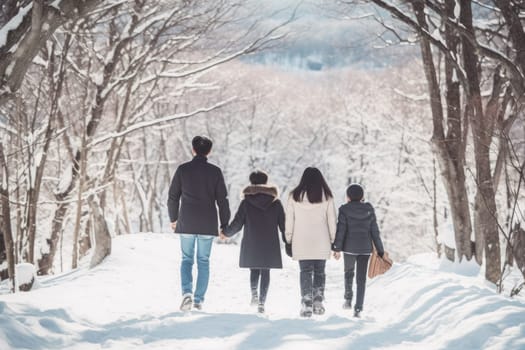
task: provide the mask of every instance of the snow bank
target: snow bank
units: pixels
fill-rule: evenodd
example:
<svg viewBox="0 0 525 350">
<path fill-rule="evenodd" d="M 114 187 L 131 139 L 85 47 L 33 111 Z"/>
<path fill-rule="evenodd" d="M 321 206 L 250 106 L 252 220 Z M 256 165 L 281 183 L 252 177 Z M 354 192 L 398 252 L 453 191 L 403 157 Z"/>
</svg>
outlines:
<svg viewBox="0 0 525 350">
<path fill-rule="evenodd" d="M 216 349 L 331 349 L 525 349 L 525 303 L 495 294 L 482 279 L 439 270 L 438 260 L 430 261 L 422 256 L 408 263 L 397 264 L 386 274 L 369 281 L 363 318 L 357 319 L 341 308 L 343 293 L 343 261 L 327 261 L 326 315 L 310 319 L 299 319 L 299 272 L 296 264 L 283 255 L 284 270 L 272 270 L 270 289 L 264 317 L 257 316 L 250 304 L 249 271 L 238 268 L 239 246 L 215 245 L 212 252 L 212 276 L 203 311 L 184 315 L 178 311 L 180 300 L 179 261 L 180 257 L 178 236 L 171 234 L 141 234 L 116 237 L 114 244 L 114 254 L 93 270 L 81 269 L 43 280 L 41 288 L 32 292 L 0 296 L 0 349 L 7 349 Z M 429 266 L 423 266 L 418 262 L 426 262 Z"/>
<path fill-rule="evenodd" d="M 35 268 L 33 264 L 27 263 L 21 263 L 16 265 L 15 270 L 15 288 L 18 292 L 21 286 L 25 286 L 30 289 L 36 287 L 38 283 L 37 282 Z"/>
</svg>

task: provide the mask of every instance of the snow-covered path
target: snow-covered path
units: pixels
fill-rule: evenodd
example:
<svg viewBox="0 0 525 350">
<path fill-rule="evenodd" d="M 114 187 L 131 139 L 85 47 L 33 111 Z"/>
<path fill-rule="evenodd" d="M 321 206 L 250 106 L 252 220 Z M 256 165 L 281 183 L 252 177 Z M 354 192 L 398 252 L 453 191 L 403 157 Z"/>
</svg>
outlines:
<svg viewBox="0 0 525 350">
<path fill-rule="evenodd" d="M 184 315 L 178 311 L 180 301 L 179 280 L 179 241 L 175 234 L 137 234 L 117 237 L 114 241 L 114 253 L 100 266 L 91 270 L 81 269 L 42 281 L 42 287 L 34 292 L 0 296 L 0 349 L 268 349 L 525 349 L 525 306 L 523 302 L 496 295 L 477 278 L 457 275 L 410 264 L 397 264 L 385 275 L 368 282 L 364 318 L 358 320 L 341 308 L 343 279 L 342 261 L 329 261 L 327 267 L 326 314 L 312 319 L 299 319 L 299 289 L 297 264 L 284 256 L 285 269 L 272 271 L 266 316 L 260 317 L 249 304 L 248 270 L 238 268 L 238 246 L 214 245 L 212 253 L 212 273 L 204 311 Z"/>
</svg>

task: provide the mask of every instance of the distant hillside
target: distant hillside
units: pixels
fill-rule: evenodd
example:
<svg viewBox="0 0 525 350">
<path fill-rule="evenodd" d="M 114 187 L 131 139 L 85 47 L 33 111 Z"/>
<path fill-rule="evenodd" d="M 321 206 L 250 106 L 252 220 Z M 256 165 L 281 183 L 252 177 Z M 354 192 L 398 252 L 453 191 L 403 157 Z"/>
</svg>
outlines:
<svg viewBox="0 0 525 350">
<path fill-rule="evenodd" d="M 387 44 L 395 41 L 391 34 L 387 32 L 380 24 L 371 17 L 361 19 L 343 20 L 324 11 L 314 6 L 301 7 L 298 19 L 286 27 L 289 33 L 285 41 L 265 50 L 244 58 L 245 61 L 262 64 L 270 64 L 299 69 L 318 70 L 340 67 L 351 66 L 367 69 L 381 68 L 403 64 L 419 54 L 419 45 L 405 45 Z M 269 17 L 263 25 L 269 28 L 286 20 L 285 11 L 276 17 Z"/>
</svg>

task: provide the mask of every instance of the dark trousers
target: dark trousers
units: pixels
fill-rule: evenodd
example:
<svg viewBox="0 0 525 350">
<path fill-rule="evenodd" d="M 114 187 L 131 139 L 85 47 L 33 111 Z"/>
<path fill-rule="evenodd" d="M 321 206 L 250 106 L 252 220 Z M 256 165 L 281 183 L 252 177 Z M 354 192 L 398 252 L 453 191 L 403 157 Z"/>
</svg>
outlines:
<svg viewBox="0 0 525 350">
<path fill-rule="evenodd" d="M 354 275 L 356 275 L 356 285 L 357 283 L 355 310 L 362 310 L 363 306 L 365 293 L 369 255 L 358 255 L 344 254 L 345 286 L 345 292 L 344 299 L 352 301 L 353 293 L 352 288 Z"/>
<path fill-rule="evenodd" d="M 321 302 L 324 300 L 325 278 L 326 278 L 325 271 L 326 260 L 299 260 L 300 270 L 300 280 L 302 303 L 310 307 L 315 302 Z"/>
<path fill-rule="evenodd" d="M 270 269 L 250 269 L 250 284 L 252 293 L 252 297 L 258 295 L 260 304 L 264 304 L 265 302 L 269 286 L 270 278 Z M 258 291 L 258 284 L 260 289 Z M 259 284 L 260 280 L 260 286 Z"/>
</svg>

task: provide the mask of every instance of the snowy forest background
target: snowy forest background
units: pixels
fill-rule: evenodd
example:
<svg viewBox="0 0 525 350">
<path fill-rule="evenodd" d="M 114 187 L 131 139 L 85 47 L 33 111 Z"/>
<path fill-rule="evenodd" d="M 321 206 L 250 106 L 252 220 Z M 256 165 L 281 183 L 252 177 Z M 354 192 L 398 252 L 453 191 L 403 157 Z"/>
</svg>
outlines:
<svg viewBox="0 0 525 350">
<path fill-rule="evenodd" d="M 210 160 L 223 169 L 234 211 L 251 170 L 265 169 L 285 200 L 307 165 L 321 168 L 340 205 L 345 201 L 344 190 L 349 183 L 362 182 L 367 198 L 376 208 L 384 244 L 395 260 L 402 261 L 415 253 L 433 251 L 452 260 L 474 259 L 487 267 L 486 278 L 500 287 L 512 264 L 525 275 L 525 194 L 523 190 L 525 151 L 525 33 L 525 6 L 518 1 L 316 1 L 260 2 L 224 0 L 210 2 L 153 0 L 5 1 L 0 6 L 0 180 L 1 187 L 0 272 L 2 279 L 14 278 L 15 263 L 33 262 L 39 275 L 58 273 L 75 268 L 82 257 L 91 254 L 94 266 L 111 252 L 111 237 L 133 232 L 169 232 L 166 204 L 168 186 L 177 165 L 191 158 L 190 138 L 203 133 L 215 141 Z M 522 285 L 511 286 L 517 294 Z"/>
</svg>

